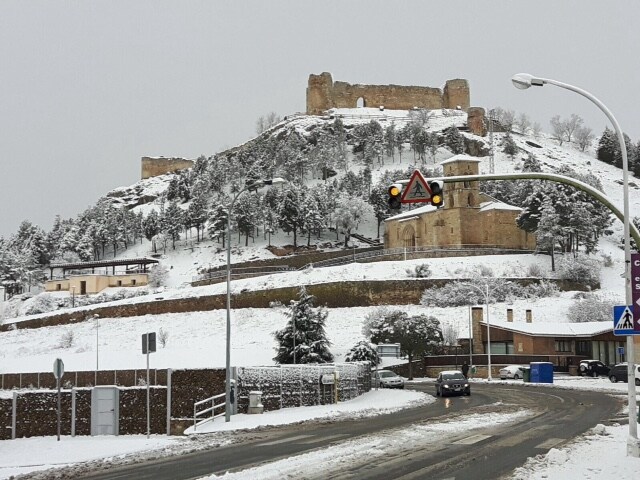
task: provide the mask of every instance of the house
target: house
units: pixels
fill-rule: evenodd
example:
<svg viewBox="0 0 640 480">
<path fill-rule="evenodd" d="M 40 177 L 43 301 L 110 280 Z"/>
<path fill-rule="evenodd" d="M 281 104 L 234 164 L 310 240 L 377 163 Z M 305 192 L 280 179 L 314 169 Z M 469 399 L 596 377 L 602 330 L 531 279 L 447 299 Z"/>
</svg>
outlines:
<svg viewBox="0 0 640 480">
<path fill-rule="evenodd" d="M 390 217 L 385 220 L 384 244 L 386 249 L 420 247 L 449 247 L 466 248 L 489 247 L 523 250 L 534 250 L 536 245 L 535 236 L 519 228 L 515 222 L 522 209 L 498 201 L 480 192 L 477 181 L 447 183 L 443 189 L 444 205 L 441 209 L 428 205 Z M 443 168 L 444 176 L 473 175 L 479 174 L 479 159 L 464 155 L 457 155 L 440 163 Z"/>
<path fill-rule="evenodd" d="M 143 286 L 148 284 L 148 265 L 157 264 L 159 260 L 148 258 L 136 258 L 132 259 L 119 259 L 88 262 L 81 262 L 49 265 L 50 277 L 45 283 L 45 292 L 66 291 L 80 295 L 95 294 L 109 287 L 128 287 Z"/>
<path fill-rule="evenodd" d="M 626 337 L 613 335 L 613 320 L 604 322 L 533 322 L 531 310 L 526 310 L 526 321 L 514 322 L 512 311 L 507 310 L 507 320 L 495 320 L 491 318 L 490 322 L 483 321 L 483 307 L 472 307 L 473 354 L 487 354 L 487 343 L 490 335 L 491 354 L 522 355 L 545 355 L 562 370 L 570 370 L 571 365 L 577 367 L 581 359 L 598 359 L 607 364 L 614 364 L 627 360 L 623 352 L 626 351 Z M 635 340 L 636 349 L 640 349 L 640 341 Z"/>
</svg>

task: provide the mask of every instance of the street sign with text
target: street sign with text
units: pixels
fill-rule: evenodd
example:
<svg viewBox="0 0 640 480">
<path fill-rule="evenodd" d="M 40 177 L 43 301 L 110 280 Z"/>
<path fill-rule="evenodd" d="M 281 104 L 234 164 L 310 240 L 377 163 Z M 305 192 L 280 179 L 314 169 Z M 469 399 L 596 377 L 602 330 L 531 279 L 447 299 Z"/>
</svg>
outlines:
<svg viewBox="0 0 640 480">
<path fill-rule="evenodd" d="M 640 253 L 635 253 L 631 255 L 631 276 L 632 298 L 632 304 L 634 323 L 634 329 L 640 335 Z"/>
</svg>

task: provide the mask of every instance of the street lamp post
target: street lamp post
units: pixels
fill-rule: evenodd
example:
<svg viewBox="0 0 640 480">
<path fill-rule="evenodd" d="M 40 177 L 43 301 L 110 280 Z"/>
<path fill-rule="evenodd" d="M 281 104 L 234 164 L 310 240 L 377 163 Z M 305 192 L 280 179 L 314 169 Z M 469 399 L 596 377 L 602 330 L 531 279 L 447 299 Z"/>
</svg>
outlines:
<svg viewBox="0 0 640 480">
<path fill-rule="evenodd" d="M 485 300 L 487 313 L 487 345 L 488 377 L 488 381 L 492 381 L 492 374 L 491 351 L 490 328 L 489 298 L 490 299 L 489 285 L 488 280 L 485 279 L 485 291 L 478 286 L 473 284 L 468 284 L 469 286 L 478 290 L 481 294 L 485 296 Z"/>
<path fill-rule="evenodd" d="M 285 183 L 285 179 L 280 178 L 265 180 L 258 180 L 246 185 L 234 195 L 227 211 L 227 230 L 226 235 L 227 239 L 226 260 L 227 279 L 226 284 L 227 295 L 226 314 L 226 368 L 225 397 L 225 422 L 229 422 L 231 415 L 231 372 L 230 357 L 231 315 L 231 294 L 230 290 L 231 270 L 230 263 L 231 253 L 231 212 L 236 201 L 242 193 L 269 185 Z"/>
<path fill-rule="evenodd" d="M 76 307 L 75 306 L 75 291 L 76 287 L 75 286 L 71 286 L 72 296 L 72 308 Z"/>
<path fill-rule="evenodd" d="M 537 77 L 524 73 L 512 76 L 512 84 L 519 89 L 527 89 L 532 86 L 542 86 L 549 84 L 575 92 L 593 102 L 607 117 L 614 127 L 619 141 L 622 157 L 623 183 L 623 214 L 624 218 L 623 225 L 625 262 L 625 306 L 632 305 L 631 274 L 630 276 L 631 261 L 630 232 L 629 191 L 627 150 L 622 130 L 612 112 L 598 99 L 587 91 L 569 84 L 550 79 Z M 637 409 L 634 371 L 635 367 L 633 336 L 628 335 L 626 341 L 627 353 L 629 434 L 627 442 L 627 455 L 640 458 L 640 443 L 638 439 L 636 413 Z"/>
</svg>

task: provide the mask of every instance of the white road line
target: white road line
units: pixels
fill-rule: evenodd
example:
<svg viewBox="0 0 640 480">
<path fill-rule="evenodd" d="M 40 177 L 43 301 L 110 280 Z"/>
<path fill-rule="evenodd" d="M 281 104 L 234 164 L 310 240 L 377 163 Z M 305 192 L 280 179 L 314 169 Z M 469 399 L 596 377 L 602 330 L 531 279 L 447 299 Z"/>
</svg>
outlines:
<svg viewBox="0 0 640 480">
<path fill-rule="evenodd" d="M 549 438 L 544 442 L 536 446 L 535 448 L 545 449 L 549 449 L 561 443 L 566 441 L 566 439 L 556 438 Z"/>
<path fill-rule="evenodd" d="M 298 443 L 305 444 L 310 444 L 319 443 L 326 440 L 340 438 L 348 436 L 347 434 L 337 434 L 333 435 L 322 437 L 313 438 L 305 441 L 298 442 Z"/>
<path fill-rule="evenodd" d="M 451 443 L 455 444 L 468 445 L 469 445 L 477 443 L 486 439 L 492 437 L 492 435 L 477 434 Z"/>
<path fill-rule="evenodd" d="M 279 444 L 292 442 L 298 440 L 308 438 L 314 436 L 309 434 L 308 434 L 304 434 L 302 435 L 294 436 L 268 442 L 260 443 L 256 445 L 259 446 L 266 446 Z"/>
</svg>

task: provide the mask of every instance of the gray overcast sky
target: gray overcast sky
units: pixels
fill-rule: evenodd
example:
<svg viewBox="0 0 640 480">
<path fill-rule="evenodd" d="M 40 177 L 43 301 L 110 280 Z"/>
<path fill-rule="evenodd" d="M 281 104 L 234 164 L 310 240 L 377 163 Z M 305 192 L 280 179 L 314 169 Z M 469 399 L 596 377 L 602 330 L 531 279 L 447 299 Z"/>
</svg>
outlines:
<svg viewBox="0 0 640 480">
<path fill-rule="evenodd" d="M 594 94 L 611 109 L 623 128 L 636 143 L 640 138 L 637 91 L 640 2 L 634 1 L 466 1 L 206 1 L 0 1 L 0 219 L 0 236 L 14 234 L 21 220 L 28 219 L 49 231 L 55 215 L 75 216 L 112 188 L 134 183 L 140 178 L 140 157 L 161 155 L 194 158 L 201 154 L 210 155 L 253 137 L 256 118 L 273 110 L 281 115 L 305 111 L 305 91 L 309 73 L 331 72 L 334 79 L 355 83 L 421 85 L 441 88 L 448 78 L 466 78 L 470 82 L 472 106 L 500 107 L 526 113 L 548 130 L 548 120 L 557 113 L 563 118 L 577 112 L 599 136 L 607 121 L 595 106 L 578 95 L 551 86 L 518 92 L 509 82 L 513 73 L 526 72 L 578 85 Z"/>
</svg>

